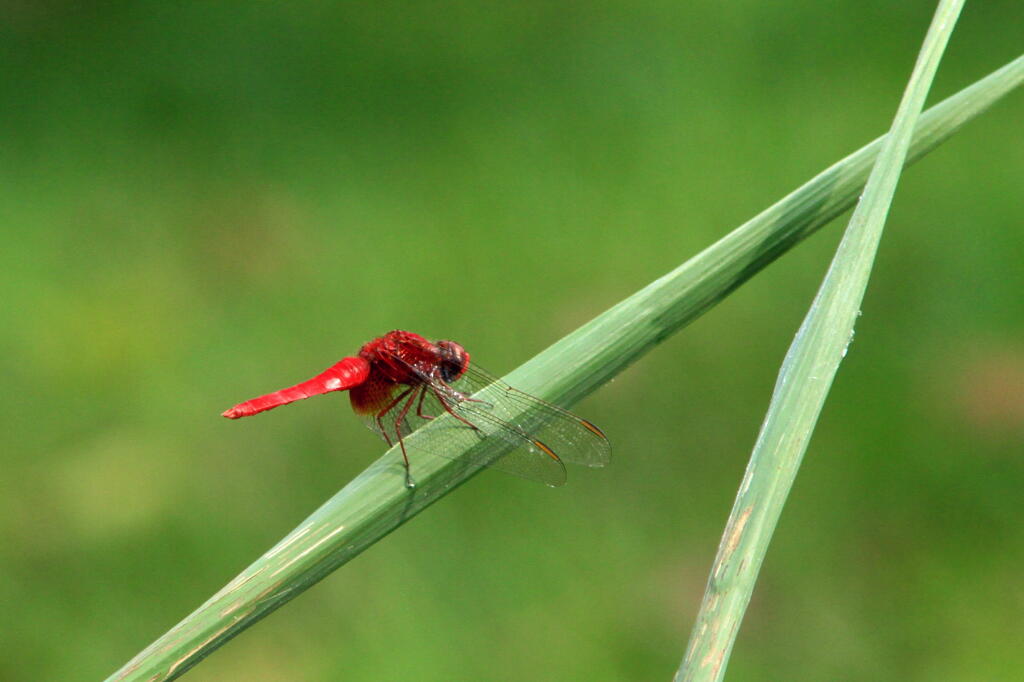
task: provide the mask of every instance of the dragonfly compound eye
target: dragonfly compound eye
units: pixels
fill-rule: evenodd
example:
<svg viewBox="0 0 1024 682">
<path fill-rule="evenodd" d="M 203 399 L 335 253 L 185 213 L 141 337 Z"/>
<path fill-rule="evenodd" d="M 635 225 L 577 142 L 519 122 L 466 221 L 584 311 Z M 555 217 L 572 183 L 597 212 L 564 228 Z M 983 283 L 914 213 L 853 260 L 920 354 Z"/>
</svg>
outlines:
<svg viewBox="0 0 1024 682">
<path fill-rule="evenodd" d="M 461 345 L 452 341 L 440 341 L 436 344 L 440 351 L 440 360 L 439 367 L 442 380 L 447 383 L 451 383 L 461 377 L 469 365 L 469 355 Z"/>
</svg>

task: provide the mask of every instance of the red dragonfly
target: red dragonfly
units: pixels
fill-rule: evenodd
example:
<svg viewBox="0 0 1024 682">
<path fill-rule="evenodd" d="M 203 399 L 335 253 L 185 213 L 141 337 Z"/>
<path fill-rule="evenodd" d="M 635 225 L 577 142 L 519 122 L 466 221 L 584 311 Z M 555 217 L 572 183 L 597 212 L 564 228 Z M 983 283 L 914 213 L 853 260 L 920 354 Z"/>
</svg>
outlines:
<svg viewBox="0 0 1024 682">
<path fill-rule="evenodd" d="M 397 441 L 403 454 L 406 487 L 415 487 L 409 469 L 409 453 L 426 452 L 450 458 L 470 457 L 470 461 L 559 487 L 567 480 L 563 461 L 594 467 L 606 466 L 610 459 L 610 446 L 603 432 L 594 425 L 557 406 L 510 387 L 471 362 L 469 353 L 459 344 L 445 339 L 434 343 L 415 333 L 395 330 L 364 345 L 355 357 L 347 357 L 308 381 L 241 403 L 223 413 L 224 417 L 235 419 L 252 415 L 319 394 L 349 390 L 353 410 L 392 447 Z M 409 438 L 420 426 L 447 415 L 443 438 L 433 439 Z M 513 449 L 501 456 L 481 443 L 492 443 Z"/>
</svg>

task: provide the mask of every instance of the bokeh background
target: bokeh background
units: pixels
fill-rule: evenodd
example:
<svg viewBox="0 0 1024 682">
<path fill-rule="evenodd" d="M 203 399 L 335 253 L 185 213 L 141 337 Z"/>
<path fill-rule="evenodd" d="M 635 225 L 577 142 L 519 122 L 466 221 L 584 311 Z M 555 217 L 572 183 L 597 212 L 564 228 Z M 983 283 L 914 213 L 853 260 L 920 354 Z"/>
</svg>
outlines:
<svg viewBox="0 0 1024 682">
<path fill-rule="evenodd" d="M 678 2 L 602 0 L 588 3 L 136 3 L 6 2 L 0 31 L 0 287 L 3 405 L 0 415 L 0 680 L 93 680 L 105 677 L 212 594 L 384 451 L 336 395 L 250 421 L 231 423 L 217 414 L 239 400 L 304 379 L 393 327 L 459 340 L 489 369 L 502 374 L 723 235 L 829 164 L 885 131 L 933 11 L 933 2 Z M 908 172 L 901 183 L 854 342 L 790 499 L 732 658 L 729 680 L 992 680 L 1024 677 L 1024 452 L 1024 139 L 1024 96 L 1016 92 Z M 572 470 L 568 487 L 554 490 L 487 471 L 188 673 L 191 680 L 667 680 L 680 660 L 723 526 L 784 354 L 824 272 L 842 226 L 836 223 L 808 241 L 576 408 L 610 434 L 616 459 L 606 471 Z M 1014 0 L 968 3 L 938 75 L 934 103 L 1020 54 L 1024 7 Z"/>
</svg>

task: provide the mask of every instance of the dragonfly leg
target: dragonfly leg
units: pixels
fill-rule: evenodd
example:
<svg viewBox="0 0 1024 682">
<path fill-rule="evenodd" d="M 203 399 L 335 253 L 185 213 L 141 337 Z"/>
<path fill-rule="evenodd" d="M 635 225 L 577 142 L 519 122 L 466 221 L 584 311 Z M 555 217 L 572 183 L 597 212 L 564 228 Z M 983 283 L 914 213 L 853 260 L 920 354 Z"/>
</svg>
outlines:
<svg viewBox="0 0 1024 682">
<path fill-rule="evenodd" d="M 464 402 L 478 403 L 489 409 L 494 407 L 493 403 L 480 399 L 476 399 L 465 393 L 448 386 L 452 395 L 459 403 Z"/>
<path fill-rule="evenodd" d="M 389 447 L 393 447 L 394 444 L 388 434 L 385 428 L 382 420 L 384 416 L 400 402 L 407 395 L 413 390 L 413 387 L 409 387 L 392 400 L 392 401 L 375 415 L 375 420 L 379 430 Z M 401 440 L 401 434 L 399 429 L 396 434 Z"/>
<path fill-rule="evenodd" d="M 460 393 L 460 401 L 479 403 L 483 405 L 489 409 L 493 409 L 493 404 L 487 401 L 470 397 L 464 394 Z"/>
<path fill-rule="evenodd" d="M 430 387 L 430 389 L 441 404 L 448 413 L 455 418 L 471 428 L 475 431 L 479 432 L 481 430 L 477 426 L 460 415 L 456 414 L 445 399 L 436 388 Z"/>
<path fill-rule="evenodd" d="M 405 419 L 413 403 L 417 397 L 417 393 L 423 389 L 421 385 L 409 396 L 395 420 L 395 428 L 398 438 L 404 462 L 406 477 L 406 487 L 410 489 L 414 488 L 415 484 L 411 476 L 409 460 L 407 455 L 403 437 L 401 431 L 401 424 Z M 407 393 L 413 389 L 411 388 L 402 394 L 403 397 Z"/>
<path fill-rule="evenodd" d="M 425 391 L 421 391 L 417 407 L 417 416 L 425 420 L 430 420 L 434 419 L 436 415 L 427 415 L 422 413 L 423 406 L 423 402 L 427 392 Z"/>
</svg>

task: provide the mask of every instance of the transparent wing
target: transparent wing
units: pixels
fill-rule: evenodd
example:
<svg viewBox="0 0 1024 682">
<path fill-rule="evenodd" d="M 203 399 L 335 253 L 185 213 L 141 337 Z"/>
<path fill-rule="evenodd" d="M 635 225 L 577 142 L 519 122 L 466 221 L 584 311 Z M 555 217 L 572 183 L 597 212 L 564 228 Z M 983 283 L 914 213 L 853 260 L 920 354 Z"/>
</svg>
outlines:
<svg viewBox="0 0 1024 682">
<path fill-rule="evenodd" d="M 601 467 L 609 464 L 611 452 L 610 444 L 602 431 L 591 423 L 556 405 L 537 398 L 512 387 L 478 366 L 472 365 L 451 386 L 456 392 L 490 403 L 491 408 L 471 402 L 467 409 L 487 409 L 488 413 L 541 441 L 555 452 L 563 461 L 590 467 Z"/>
<path fill-rule="evenodd" d="M 392 385 L 381 413 L 366 416 L 367 424 L 390 444 L 403 443 L 411 459 L 421 452 L 490 467 L 553 486 L 563 485 L 566 475 L 562 460 L 594 467 L 606 465 L 610 458 L 610 447 L 606 438 L 597 427 L 561 408 L 514 389 L 480 368 L 471 367 L 450 386 L 435 375 L 428 376 L 408 367 L 420 381 L 413 385 Z M 438 423 L 444 427 L 441 436 L 430 439 L 409 438 L 420 426 L 448 415 Z"/>
<path fill-rule="evenodd" d="M 472 462 L 556 487 L 564 484 L 566 479 L 565 467 L 558 455 L 546 444 L 522 429 L 495 416 L 490 404 L 458 392 L 441 382 L 433 382 L 422 385 L 422 416 L 417 414 L 417 419 L 431 420 L 439 416 L 450 415 L 440 423 L 447 424 L 445 437 L 432 453 L 455 459 L 466 457 Z"/>
</svg>

